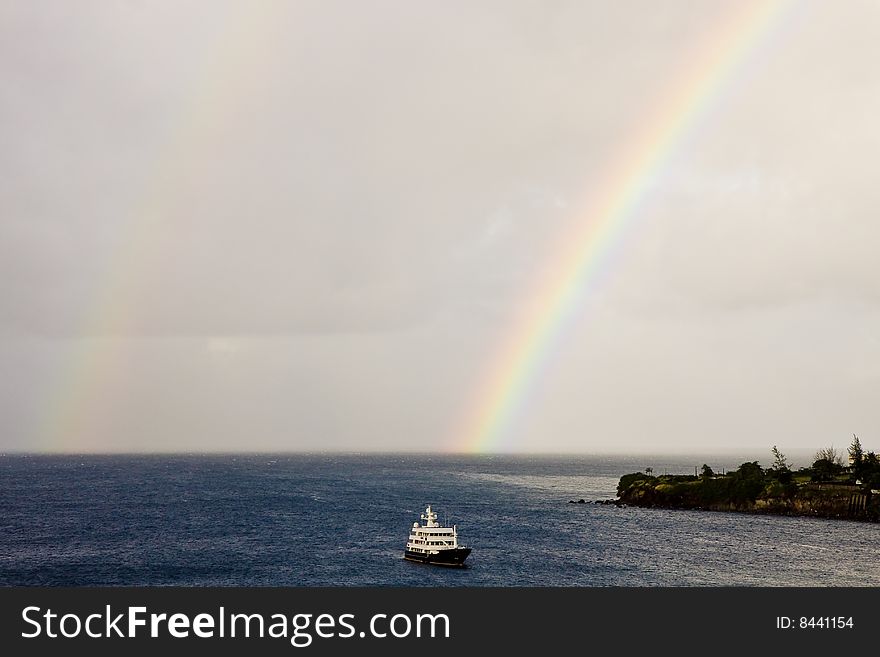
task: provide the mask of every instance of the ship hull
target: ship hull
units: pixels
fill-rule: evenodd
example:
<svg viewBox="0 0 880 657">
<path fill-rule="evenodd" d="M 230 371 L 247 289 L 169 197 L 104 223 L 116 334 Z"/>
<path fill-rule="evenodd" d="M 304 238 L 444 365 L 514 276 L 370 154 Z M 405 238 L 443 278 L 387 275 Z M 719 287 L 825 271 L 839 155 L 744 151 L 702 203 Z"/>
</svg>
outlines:
<svg viewBox="0 0 880 657">
<path fill-rule="evenodd" d="M 431 554 L 419 553 L 405 550 L 404 554 L 404 558 L 411 561 L 434 565 L 456 567 L 464 567 L 466 559 L 471 552 L 471 548 L 456 548 L 454 549 L 441 550 L 436 554 Z"/>
</svg>

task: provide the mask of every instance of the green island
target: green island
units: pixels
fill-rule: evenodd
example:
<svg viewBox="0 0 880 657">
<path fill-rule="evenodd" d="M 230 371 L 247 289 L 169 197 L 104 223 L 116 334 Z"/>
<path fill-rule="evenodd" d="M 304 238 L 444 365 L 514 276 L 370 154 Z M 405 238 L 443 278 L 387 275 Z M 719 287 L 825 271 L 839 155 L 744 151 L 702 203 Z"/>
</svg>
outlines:
<svg viewBox="0 0 880 657">
<path fill-rule="evenodd" d="M 818 451 L 811 466 L 792 470 L 785 456 L 773 445 L 773 464 L 765 469 L 756 461 L 745 462 L 733 471 L 717 475 L 708 464 L 703 464 L 701 472 L 695 475 L 654 475 L 651 468 L 621 477 L 617 491 L 619 498 L 614 503 L 640 507 L 746 512 L 836 518 L 877 522 L 880 518 L 880 460 L 874 452 L 864 452 L 858 437 L 854 435 L 848 451 L 848 464 L 840 452 L 832 447 Z"/>
</svg>

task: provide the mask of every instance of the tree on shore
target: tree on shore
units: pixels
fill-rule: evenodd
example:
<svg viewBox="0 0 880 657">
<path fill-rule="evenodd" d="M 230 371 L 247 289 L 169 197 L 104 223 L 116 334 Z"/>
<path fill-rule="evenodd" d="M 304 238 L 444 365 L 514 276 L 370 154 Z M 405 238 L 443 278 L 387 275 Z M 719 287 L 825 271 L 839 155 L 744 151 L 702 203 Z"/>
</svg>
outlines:
<svg viewBox="0 0 880 657">
<path fill-rule="evenodd" d="M 764 471 L 757 461 L 742 463 L 737 470 L 732 473 L 730 483 L 729 494 L 732 500 L 739 502 L 754 501 L 759 493 L 763 490 L 765 484 L 764 479 Z"/>
<path fill-rule="evenodd" d="M 715 474 L 711 467 L 707 464 L 703 464 L 701 470 L 701 477 L 704 479 L 711 479 Z"/>
<path fill-rule="evenodd" d="M 862 475 L 864 484 L 870 488 L 875 489 L 880 489 L 880 458 L 874 451 L 870 451 L 865 454 L 862 465 L 863 469 Z"/>
<path fill-rule="evenodd" d="M 821 482 L 831 481 L 838 475 L 844 471 L 844 460 L 841 452 L 832 446 L 818 450 L 814 456 L 814 461 L 811 467 L 812 473 L 811 480 Z"/>
<path fill-rule="evenodd" d="M 844 461 L 841 452 L 832 446 L 818 450 L 814 456 L 814 461 L 826 460 L 832 464 L 840 467 L 844 467 Z"/>
<path fill-rule="evenodd" d="M 773 445 L 771 450 L 774 460 L 773 465 L 773 469 L 778 470 L 786 470 L 790 469 L 790 465 L 787 461 L 786 456 L 778 449 L 776 445 Z"/>
<path fill-rule="evenodd" d="M 854 432 L 853 439 L 848 450 L 850 464 L 854 469 L 858 469 L 862 464 L 864 456 L 864 452 L 860 440 Z"/>
<path fill-rule="evenodd" d="M 814 461 L 812 468 L 812 481 L 823 482 L 830 481 L 844 469 L 841 465 L 826 458 L 821 458 Z"/>
<path fill-rule="evenodd" d="M 780 483 L 787 484 L 792 481 L 793 475 L 786 457 L 778 448 L 775 444 L 771 451 L 774 459 L 773 464 L 768 470 L 768 474 L 776 478 Z"/>
</svg>

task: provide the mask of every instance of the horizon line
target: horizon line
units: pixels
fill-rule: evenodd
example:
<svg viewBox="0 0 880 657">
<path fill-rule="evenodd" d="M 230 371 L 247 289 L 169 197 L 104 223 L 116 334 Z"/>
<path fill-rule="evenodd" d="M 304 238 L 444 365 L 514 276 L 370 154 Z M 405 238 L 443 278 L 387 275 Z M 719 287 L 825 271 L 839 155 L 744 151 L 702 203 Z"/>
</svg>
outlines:
<svg viewBox="0 0 880 657">
<path fill-rule="evenodd" d="M 0 457 L 12 455 L 33 456 L 113 456 L 136 455 L 325 455 L 412 455 L 485 457 L 490 456 L 627 456 L 708 455 L 739 454 L 765 450 L 769 452 L 774 445 L 759 447 L 707 448 L 671 448 L 661 451 L 639 449 L 635 448 L 629 451 L 600 449 L 576 451 L 571 450 L 474 452 L 458 451 L 436 451 L 393 449 L 264 449 L 246 450 L 242 449 L 140 450 L 72 450 L 13 449 L 0 449 Z M 788 446 L 780 449 L 799 451 L 822 449 L 827 446 Z"/>
</svg>

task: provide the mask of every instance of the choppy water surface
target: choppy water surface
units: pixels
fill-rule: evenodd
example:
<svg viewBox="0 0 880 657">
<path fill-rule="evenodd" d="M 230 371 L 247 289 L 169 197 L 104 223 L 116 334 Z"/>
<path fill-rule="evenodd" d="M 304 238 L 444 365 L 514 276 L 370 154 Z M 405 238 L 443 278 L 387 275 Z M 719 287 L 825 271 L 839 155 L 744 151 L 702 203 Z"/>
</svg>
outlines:
<svg viewBox="0 0 880 657">
<path fill-rule="evenodd" d="M 654 510 L 568 503 L 569 499 L 613 498 L 618 477 L 652 463 L 646 458 L 385 455 L 282 455 L 158 456 L 0 456 L 0 583 L 7 585 L 298 585 L 481 586 L 880 585 L 880 527 L 856 522 L 723 513 Z M 459 527 L 462 539 L 475 549 L 465 570 L 446 569 L 410 563 L 401 558 L 408 529 L 428 502 Z M 666 458 L 669 472 L 693 469 L 692 460 Z"/>
</svg>

